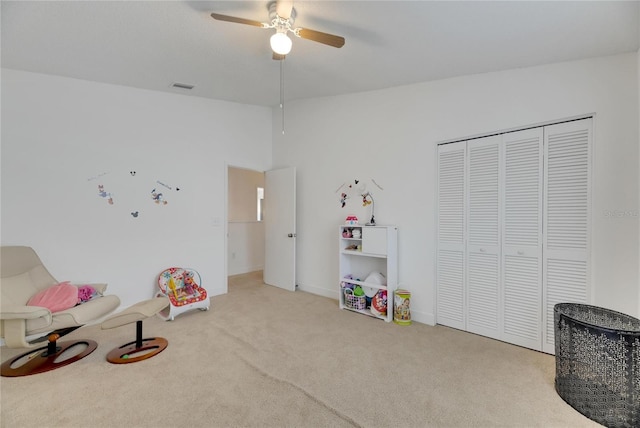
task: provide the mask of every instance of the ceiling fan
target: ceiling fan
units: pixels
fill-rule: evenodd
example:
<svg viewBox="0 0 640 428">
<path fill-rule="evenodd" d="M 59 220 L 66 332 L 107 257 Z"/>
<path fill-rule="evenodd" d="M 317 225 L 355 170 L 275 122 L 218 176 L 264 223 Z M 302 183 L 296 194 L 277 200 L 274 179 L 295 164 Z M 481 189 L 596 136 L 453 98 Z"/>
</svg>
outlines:
<svg viewBox="0 0 640 428">
<path fill-rule="evenodd" d="M 264 23 L 257 21 L 215 13 L 211 13 L 211 17 L 217 20 L 237 23 L 271 29 L 275 29 L 276 33 L 271 36 L 270 42 L 273 52 L 273 59 L 279 60 L 283 59 L 291 50 L 292 42 L 287 33 L 292 33 L 298 37 L 338 48 L 342 47 L 346 43 L 343 37 L 309 29 L 303 28 L 293 28 L 296 16 L 296 11 L 291 0 L 275 0 L 268 3 L 267 7 L 269 11 L 270 23 Z"/>
</svg>

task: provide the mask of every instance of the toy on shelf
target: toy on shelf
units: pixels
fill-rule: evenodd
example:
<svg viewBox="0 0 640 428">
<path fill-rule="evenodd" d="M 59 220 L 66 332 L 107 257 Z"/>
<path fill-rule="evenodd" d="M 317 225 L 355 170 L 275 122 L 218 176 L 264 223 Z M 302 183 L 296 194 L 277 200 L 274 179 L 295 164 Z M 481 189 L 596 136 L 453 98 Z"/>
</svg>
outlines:
<svg viewBox="0 0 640 428">
<path fill-rule="evenodd" d="M 351 226 L 357 226 L 358 224 L 358 220 L 357 216 L 353 215 L 350 215 L 346 217 L 345 224 Z"/>
<path fill-rule="evenodd" d="M 209 310 L 210 302 L 205 288 L 201 287 L 201 278 L 199 274 L 196 270 L 189 268 L 171 267 L 161 272 L 158 278 L 158 285 L 160 290 L 155 296 L 165 296 L 169 298 L 170 305 L 158 313 L 159 317 L 165 320 L 174 320 L 175 316 L 194 309 Z"/>
</svg>

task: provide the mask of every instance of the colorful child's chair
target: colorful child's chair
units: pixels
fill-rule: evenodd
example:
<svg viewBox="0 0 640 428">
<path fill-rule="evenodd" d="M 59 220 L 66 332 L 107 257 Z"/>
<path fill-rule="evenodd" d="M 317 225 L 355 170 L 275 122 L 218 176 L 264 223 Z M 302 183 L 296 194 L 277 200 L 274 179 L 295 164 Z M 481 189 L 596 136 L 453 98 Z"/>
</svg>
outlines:
<svg viewBox="0 0 640 428">
<path fill-rule="evenodd" d="M 196 270 L 189 268 L 172 267 L 163 271 L 158 278 L 158 283 L 160 290 L 156 296 L 165 296 L 169 298 L 170 305 L 156 314 L 161 318 L 173 321 L 176 316 L 185 312 L 195 309 L 199 309 L 204 311 L 209 310 L 210 305 L 210 301 L 204 288 L 200 286 L 201 282 L 201 278 L 199 274 Z"/>
</svg>

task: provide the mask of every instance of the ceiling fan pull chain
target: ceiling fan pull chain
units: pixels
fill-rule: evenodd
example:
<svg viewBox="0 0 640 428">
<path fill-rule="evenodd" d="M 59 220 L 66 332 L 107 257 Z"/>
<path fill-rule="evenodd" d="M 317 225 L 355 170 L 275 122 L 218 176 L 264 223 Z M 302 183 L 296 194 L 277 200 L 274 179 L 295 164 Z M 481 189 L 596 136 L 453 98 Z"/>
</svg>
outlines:
<svg viewBox="0 0 640 428">
<path fill-rule="evenodd" d="M 285 135 L 285 112 L 284 89 L 284 63 L 285 59 L 283 57 L 280 61 L 280 106 L 281 110 L 282 128 L 282 134 Z"/>
</svg>

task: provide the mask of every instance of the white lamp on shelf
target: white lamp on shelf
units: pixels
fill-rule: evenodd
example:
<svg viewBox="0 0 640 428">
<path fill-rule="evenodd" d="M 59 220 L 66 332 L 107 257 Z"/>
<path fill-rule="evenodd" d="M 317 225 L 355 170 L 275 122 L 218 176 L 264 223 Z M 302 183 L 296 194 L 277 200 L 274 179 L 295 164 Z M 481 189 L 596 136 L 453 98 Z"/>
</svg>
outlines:
<svg viewBox="0 0 640 428">
<path fill-rule="evenodd" d="M 363 200 L 363 206 L 369 205 L 370 203 L 372 207 L 371 212 L 371 217 L 370 221 L 365 225 L 370 226 L 375 226 L 376 224 L 374 214 L 374 208 L 375 204 L 374 199 L 371 193 L 369 192 L 364 193 L 366 194 L 362 194 Z"/>
</svg>

